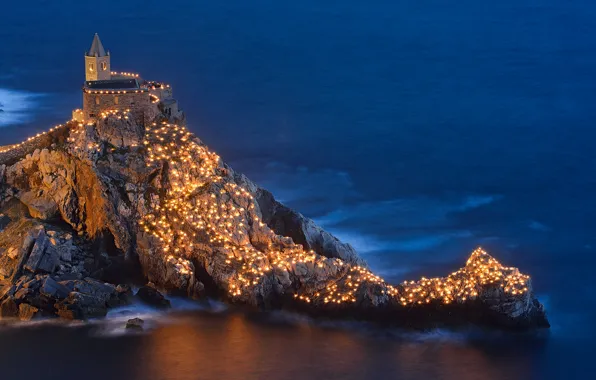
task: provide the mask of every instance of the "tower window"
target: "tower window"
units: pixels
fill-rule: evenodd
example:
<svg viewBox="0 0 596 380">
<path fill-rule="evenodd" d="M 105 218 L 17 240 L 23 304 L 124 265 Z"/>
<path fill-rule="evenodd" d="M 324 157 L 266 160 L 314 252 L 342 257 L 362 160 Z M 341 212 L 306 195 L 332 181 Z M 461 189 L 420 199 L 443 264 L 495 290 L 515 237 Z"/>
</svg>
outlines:
<svg viewBox="0 0 596 380">
<path fill-rule="evenodd" d="M 100 104 L 100 100 L 99 96 L 96 96 L 95 100 L 95 104 L 98 105 Z"/>
<path fill-rule="evenodd" d="M 119 104 L 119 101 L 118 96 L 115 96 L 114 99 L 114 104 Z"/>
<path fill-rule="evenodd" d="M 108 70 L 107 69 L 107 63 L 105 62 L 101 62 L 101 67 L 102 71 Z"/>
<path fill-rule="evenodd" d="M 89 63 L 89 71 L 92 72 L 95 70 L 94 65 L 93 63 Z"/>
</svg>

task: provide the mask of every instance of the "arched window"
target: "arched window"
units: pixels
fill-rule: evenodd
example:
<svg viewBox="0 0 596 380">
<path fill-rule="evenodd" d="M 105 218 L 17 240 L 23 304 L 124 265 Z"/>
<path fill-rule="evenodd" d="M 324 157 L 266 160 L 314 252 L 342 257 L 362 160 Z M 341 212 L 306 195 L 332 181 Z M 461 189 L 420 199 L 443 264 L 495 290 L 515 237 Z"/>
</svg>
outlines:
<svg viewBox="0 0 596 380">
<path fill-rule="evenodd" d="M 101 62 L 101 67 L 102 71 L 106 71 L 107 69 L 107 64 L 104 60 L 104 62 Z"/>
<path fill-rule="evenodd" d="M 115 105 L 119 104 L 119 101 L 118 96 L 115 96 L 114 99 L 114 104 L 117 104 Z"/>
<path fill-rule="evenodd" d="M 89 63 L 89 71 L 92 72 L 94 71 L 94 63 Z"/>
<path fill-rule="evenodd" d="M 98 105 L 100 104 L 100 97 L 98 96 L 96 96 L 95 100 L 95 104 Z"/>
</svg>

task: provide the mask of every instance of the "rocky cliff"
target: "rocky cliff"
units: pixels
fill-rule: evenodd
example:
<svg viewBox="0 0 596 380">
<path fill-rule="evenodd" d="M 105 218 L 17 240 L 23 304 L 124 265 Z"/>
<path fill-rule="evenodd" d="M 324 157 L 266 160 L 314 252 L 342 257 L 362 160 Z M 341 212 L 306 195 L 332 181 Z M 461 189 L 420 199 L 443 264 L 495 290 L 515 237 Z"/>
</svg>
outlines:
<svg viewBox="0 0 596 380">
<path fill-rule="evenodd" d="M 261 309 L 289 309 L 329 318 L 358 318 L 401 326 L 422 327 L 469 324 L 524 328 L 548 326 L 543 307 L 534 297 L 530 279 L 514 268 L 505 267 L 481 249 L 476 250 L 462 269 L 443 278 L 425 279 L 393 285 L 374 275 L 350 245 L 341 242 L 309 219 L 277 202 L 272 195 L 226 165 L 197 138 L 182 126 L 170 124 L 160 115 L 152 125 L 138 126 L 127 113 L 112 112 L 89 124 L 70 122 L 20 144 L 2 149 L 0 158 L 0 315 L 29 319 L 37 315 L 57 315 L 61 317 L 82 319 L 105 314 L 107 308 L 128 302 L 131 296 L 128 284 L 148 282 L 166 292 L 195 298 L 214 297 L 233 303 Z"/>
</svg>

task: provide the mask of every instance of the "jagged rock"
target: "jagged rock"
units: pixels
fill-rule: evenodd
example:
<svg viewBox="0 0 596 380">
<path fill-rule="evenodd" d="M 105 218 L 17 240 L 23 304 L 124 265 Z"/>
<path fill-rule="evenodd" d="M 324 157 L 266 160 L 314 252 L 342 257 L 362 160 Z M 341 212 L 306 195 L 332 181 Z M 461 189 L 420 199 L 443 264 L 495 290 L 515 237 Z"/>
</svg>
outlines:
<svg viewBox="0 0 596 380">
<path fill-rule="evenodd" d="M 37 192 L 31 191 L 25 193 L 20 196 L 20 200 L 27 206 L 32 217 L 43 220 L 50 220 L 55 218 L 58 214 L 58 206 L 56 202 L 49 196 L 45 194 L 40 194 Z"/>
<path fill-rule="evenodd" d="M 59 276 L 59 279 L 62 283 L 62 281 L 81 280 L 83 277 L 81 273 L 76 273 L 70 272 L 72 273 L 66 273 Z"/>
<path fill-rule="evenodd" d="M 119 147 L 137 146 L 142 144 L 144 132 L 142 128 L 134 123 L 133 119 L 121 119 L 121 122 L 116 124 L 109 119 L 102 119 L 96 124 L 95 131 L 97 134 L 99 139 L 105 141 L 114 146 Z"/>
<path fill-rule="evenodd" d="M 55 248 L 51 245 L 47 246 L 45 251 L 37 267 L 37 272 L 48 273 L 54 273 L 55 269 L 58 264 L 59 260 L 58 254 Z"/>
<path fill-rule="evenodd" d="M 17 256 L 19 259 L 17 264 L 14 268 L 15 273 L 19 273 L 29 258 L 32 250 L 36 242 L 36 239 L 40 232 L 39 229 L 34 229 L 27 232 L 21 244 L 21 248 L 17 254 Z"/>
<path fill-rule="evenodd" d="M 67 298 L 55 304 L 54 306 L 57 311 L 57 315 L 66 319 L 74 319 L 83 320 L 95 317 L 101 317 L 107 315 L 107 309 L 106 302 L 102 298 L 91 295 L 78 292 L 71 292 Z"/>
<path fill-rule="evenodd" d="M 74 245 L 73 247 L 71 240 L 66 243 L 61 245 L 61 249 L 58 249 L 60 260 L 64 262 L 70 263 L 72 260 L 75 249 Z"/>
<path fill-rule="evenodd" d="M 0 279 L 2 279 L 10 277 L 12 275 L 12 271 L 11 268 L 5 266 L 1 266 L 3 267 L 0 267 Z"/>
<path fill-rule="evenodd" d="M 42 221 L 16 214 L 0 233 L 1 263 L 9 283 L 0 293 L 9 310 L 16 294 L 20 303 L 27 303 L 47 313 L 55 307 L 61 317 L 82 319 L 105 314 L 106 308 L 122 303 L 129 291 L 84 276 L 101 277 L 134 268 L 138 279 L 144 278 L 169 293 L 198 297 L 207 295 L 231 302 L 265 309 L 289 308 L 327 317 L 353 317 L 402 325 L 479 323 L 497 326 L 534 327 L 547 325 L 544 309 L 533 294 L 530 281 L 519 273 L 502 266 L 487 254 L 474 254 L 454 278 L 428 279 L 391 286 L 372 273 L 350 245 L 341 242 L 307 218 L 276 201 L 273 196 L 227 166 L 198 139 L 181 127 L 160 123 L 137 126 L 127 114 L 113 114 L 94 123 L 82 124 L 74 123 L 9 152 L 0 153 L 0 163 L 5 181 L 0 189 L 0 212 L 4 213 L 11 199 L 18 198 Z M 163 307 L 170 304 L 155 288 L 144 286 L 136 295 L 144 301 Z M 486 284 L 476 269 L 489 264 L 501 275 L 494 278 L 494 284 Z M 51 223 L 50 230 L 60 231 L 67 224 L 70 237 L 63 233 L 45 234 L 45 227 Z M 34 273 L 47 273 L 60 279 L 60 284 L 48 275 L 38 277 L 27 287 Z M 109 250 L 96 244 L 101 236 L 109 238 Z"/>
<path fill-rule="evenodd" d="M 278 234 L 291 237 L 295 243 L 300 244 L 307 250 L 313 250 L 331 258 L 338 258 L 356 265 L 366 266 L 364 259 L 360 258 L 354 249 L 350 244 L 344 243 L 315 224 L 312 220 L 276 201 L 271 193 L 254 185 L 252 186 L 247 186 L 256 188 L 254 192 L 262 214 L 263 221 Z M 242 182 L 248 184 L 250 181 L 243 176 Z"/>
<path fill-rule="evenodd" d="M 39 275 L 38 275 L 33 278 L 31 278 L 27 276 L 22 276 L 16 284 L 18 286 L 22 286 L 22 288 L 30 289 L 33 290 L 37 290 L 42 286 L 43 282 L 47 276 Z"/>
<path fill-rule="evenodd" d="M 41 311 L 37 308 L 28 304 L 23 303 L 19 305 L 19 310 L 18 315 L 20 320 L 24 321 L 28 321 L 33 319 L 39 315 Z"/>
<path fill-rule="evenodd" d="M 129 319 L 126 324 L 126 329 L 143 330 L 144 321 L 142 319 L 138 318 L 131 318 L 133 319 Z"/>
<path fill-rule="evenodd" d="M 137 292 L 136 296 L 144 302 L 150 305 L 155 306 L 159 308 L 170 308 L 171 306 L 170 301 L 165 298 L 161 293 L 151 286 L 143 286 Z"/>
<path fill-rule="evenodd" d="M 17 317 L 19 309 L 15 301 L 12 297 L 7 297 L 4 301 L 0 303 L 0 318 L 8 318 Z"/>
<path fill-rule="evenodd" d="M 10 222 L 10 217 L 6 216 L 8 215 L 0 214 L 0 233 Z"/>
<path fill-rule="evenodd" d="M 131 299 L 133 295 L 132 289 L 128 285 L 124 284 L 121 284 L 116 287 L 116 292 L 120 301 L 121 304 L 129 304 L 131 303 Z"/>
<path fill-rule="evenodd" d="M 17 257 L 18 251 L 15 247 L 10 247 L 7 252 L 7 256 L 12 259 L 14 260 Z"/>
<path fill-rule="evenodd" d="M 188 294 L 191 298 L 196 299 L 200 299 L 204 297 L 205 295 L 205 287 L 203 283 L 199 281 L 195 281 L 189 286 L 188 290 Z"/>
<path fill-rule="evenodd" d="M 40 293 L 48 297 L 55 299 L 62 299 L 67 298 L 70 292 L 70 289 L 64 285 L 55 281 L 55 280 L 48 276 L 44 280 L 42 285 L 40 289 Z"/>
<path fill-rule="evenodd" d="M 128 303 L 128 300 L 125 289 L 119 291 L 117 287 L 111 284 L 101 282 L 88 277 L 82 280 L 63 281 L 59 283 L 72 292 L 74 291 L 82 294 L 91 296 L 100 300 L 108 307 L 113 307 L 123 305 Z"/>
<path fill-rule="evenodd" d="M 49 244 L 49 241 L 43 230 L 44 229 L 38 229 L 34 237 L 35 240 L 33 246 L 26 264 L 24 268 L 34 273 L 38 271 L 38 268 Z"/>
<path fill-rule="evenodd" d="M 36 294 L 36 291 L 32 289 L 28 288 L 21 288 L 14 294 L 14 298 L 17 303 L 19 303 L 23 302 L 32 297 Z"/>
</svg>

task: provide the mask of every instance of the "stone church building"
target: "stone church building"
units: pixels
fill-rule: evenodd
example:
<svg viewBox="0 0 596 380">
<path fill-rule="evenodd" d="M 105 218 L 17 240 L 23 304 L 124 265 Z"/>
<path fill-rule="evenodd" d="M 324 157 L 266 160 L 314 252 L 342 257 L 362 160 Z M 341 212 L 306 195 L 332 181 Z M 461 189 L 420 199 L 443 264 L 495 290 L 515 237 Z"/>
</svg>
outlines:
<svg viewBox="0 0 596 380">
<path fill-rule="evenodd" d="M 96 32 L 90 48 L 85 55 L 85 82 L 82 89 L 83 93 L 83 108 L 73 111 L 73 119 L 82 122 L 88 122 L 101 117 L 102 113 L 114 110 L 129 111 L 138 124 L 143 125 L 153 119 L 158 111 L 166 115 L 171 119 L 180 122 L 184 120 L 184 115 L 178 106 L 178 102 L 173 98 L 170 86 L 158 82 L 142 80 L 138 74 L 111 71 L 111 57 L 110 52 L 105 50 L 99 37 Z"/>
</svg>

